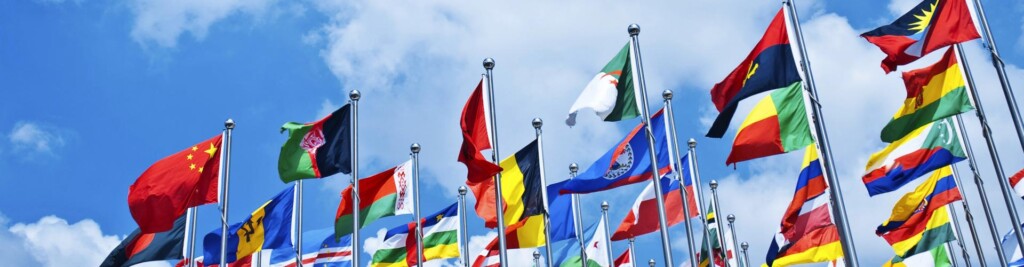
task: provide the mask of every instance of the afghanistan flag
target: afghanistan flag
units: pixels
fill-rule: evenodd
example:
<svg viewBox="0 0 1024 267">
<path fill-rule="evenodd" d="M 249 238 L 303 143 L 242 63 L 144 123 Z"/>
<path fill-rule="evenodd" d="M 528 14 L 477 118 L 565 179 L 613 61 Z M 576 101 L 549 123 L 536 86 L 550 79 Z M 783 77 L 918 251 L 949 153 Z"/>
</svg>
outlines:
<svg viewBox="0 0 1024 267">
<path fill-rule="evenodd" d="M 720 113 L 715 120 L 707 135 L 708 137 L 721 138 L 725 133 L 740 101 L 759 93 L 788 86 L 801 80 L 798 72 L 790 45 L 785 23 L 785 15 L 781 9 L 774 18 L 762 38 L 746 58 L 723 80 L 715 85 L 711 91 L 711 99 Z"/>
<path fill-rule="evenodd" d="M 881 139 L 885 142 L 892 142 L 898 140 L 918 128 L 934 121 L 972 110 L 973 110 L 954 50 L 950 47 L 939 62 L 927 67 L 903 73 L 903 78 L 906 86 L 907 96 L 902 107 L 898 110 L 891 120 L 883 129 L 881 133 Z"/>
<path fill-rule="evenodd" d="M 186 224 L 186 216 L 181 216 L 174 223 L 173 227 L 168 231 L 157 233 L 142 233 L 138 228 L 127 236 L 108 256 L 100 265 L 102 267 L 114 267 L 129 266 L 144 262 L 153 261 L 171 260 L 183 258 L 183 246 Z"/>
<path fill-rule="evenodd" d="M 228 229 L 226 261 L 231 263 L 249 256 L 258 251 L 293 248 L 291 231 L 293 211 L 294 193 L 294 186 L 288 187 L 257 209 L 247 218 L 242 222 L 231 225 Z M 221 229 L 219 228 L 205 235 L 203 241 L 204 265 L 220 264 Z"/>
<path fill-rule="evenodd" d="M 602 119 L 606 121 L 619 121 L 636 117 L 640 115 L 635 92 L 636 84 L 633 75 L 634 71 L 631 57 L 633 51 L 631 44 L 627 43 L 616 55 L 598 74 L 594 76 L 574 103 L 566 120 L 567 125 L 572 126 L 576 124 L 576 117 L 578 112 L 583 109 L 591 109 Z"/>
<path fill-rule="evenodd" d="M 756 158 L 785 153 L 803 148 L 813 143 L 805 107 L 801 82 L 796 82 L 786 87 L 773 92 L 760 101 L 756 105 L 741 125 L 734 140 L 733 147 L 726 161 L 727 165 Z"/>
<path fill-rule="evenodd" d="M 890 144 L 880 151 L 871 155 L 862 179 L 871 196 L 893 191 L 914 180 L 932 171 L 963 160 L 967 157 L 961 146 L 956 129 L 951 118 L 946 118 L 918 128 L 906 136 Z"/>
<path fill-rule="evenodd" d="M 357 181 L 360 187 L 359 198 L 360 227 L 364 227 L 368 224 L 382 217 L 406 214 L 413 214 L 413 202 L 414 196 L 411 186 L 411 160 L 403 164 L 374 175 Z M 353 208 L 353 187 L 351 185 L 342 191 L 342 198 L 335 217 L 335 236 L 340 238 L 353 232 L 354 215 Z"/>
<path fill-rule="evenodd" d="M 887 73 L 897 70 L 897 66 L 909 64 L 937 49 L 947 46 L 979 38 L 965 0 L 924 0 L 891 24 L 880 27 L 860 35 L 878 47 L 888 56 L 880 62 L 883 70 Z"/>
<path fill-rule="evenodd" d="M 350 174 L 351 170 L 351 126 L 350 105 L 346 104 L 321 120 L 311 123 L 303 123 L 289 122 L 282 126 L 281 131 L 289 131 L 289 139 L 282 145 L 278 163 L 278 169 L 281 180 L 286 183 L 300 179 L 326 177 L 338 173 Z"/>
<path fill-rule="evenodd" d="M 150 166 L 129 188 L 128 205 L 131 213 L 142 233 L 152 233 L 168 231 L 173 227 L 175 220 L 185 214 L 187 208 L 217 201 L 220 163 L 220 155 L 222 140 L 222 135 L 218 135 L 177 153 L 164 158 Z"/>
<path fill-rule="evenodd" d="M 456 258 L 460 255 L 458 243 L 459 233 L 459 227 L 458 204 L 453 204 L 440 211 L 422 218 L 424 262 L 436 259 Z M 385 235 L 381 244 L 373 254 L 370 267 L 401 267 L 416 266 L 418 258 L 417 253 L 416 223 L 409 223 L 388 230 Z"/>
</svg>

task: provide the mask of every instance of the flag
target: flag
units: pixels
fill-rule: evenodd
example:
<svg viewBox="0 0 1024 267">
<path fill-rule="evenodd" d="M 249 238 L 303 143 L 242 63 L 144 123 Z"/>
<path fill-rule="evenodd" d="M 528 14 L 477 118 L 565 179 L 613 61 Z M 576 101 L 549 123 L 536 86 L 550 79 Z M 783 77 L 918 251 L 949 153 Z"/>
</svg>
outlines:
<svg viewBox="0 0 1024 267">
<path fill-rule="evenodd" d="M 659 215 L 658 206 L 656 202 L 653 180 L 641 193 L 635 201 L 630 211 L 625 217 L 614 233 L 611 237 L 611 241 L 617 241 L 650 233 L 659 230 Z M 660 182 L 665 206 L 664 207 L 667 217 L 667 223 L 669 227 L 673 226 L 683 221 L 685 216 L 682 211 L 681 197 L 679 193 L 679 182 L 673 179 L 666 177 L 661 177 Z"/>
<path fill-rule="evenodd" d="M 927 67 L 903 73 L 903 77 L 907 91 L 907 98 L 888 124 L 882 129 L 881 136 L 883 142 L 892 142 L 900 139 L 914 130 L 931 122 L 969 111 L 973 109 L 965 85 L 964 80 L 953 49 L 950 47 L 939 62 Z"/>
<path fill-rule="evenodd" d="M 766 30 L 762 38 L 744 60 L 723 80 L 715 85 L 711 90 L 711 99 L 720 113 L 715 120 L 708 132 L 707 137 L 721 138 L 727 130 L 738 105 L 740 101 L 759 93 L 785 87 L 801 80 L 796 65 L 789 41 L 784 12 L 781 8 Z"/>
<path fill-rule="evenodd" d="M 506 247 L 507 250 L 538 247 L 544 245 L 543 232 L 543 228 L 540 228 L 541 232 L 537 233 L 536 231 L 528 228 L 538 228 L 537 225 L 543 226 L 543 219 L 542 215 L 536 215 L 519 222 L 506 227 L 505 231 Z M 485 267 L 500 266 L 498 237 L 496 235 L 476 257 L 471 266 L 474 267 Z"/>
<path fill-rule="evenodd" d="M 467 177 L 466 184 L 476 198 L 475 210 L 477 215 L 483 218 L 485 222 L 497 222 L 495 195 L 493 189 L 494 175 L 500 172 L 502 168 L 488 160 L 481 154 L 482 150 L 491 149 L 489 135 L 488 114 L 485 108 L 484 89 L 486 79 L 482 79 L 469 98 L 463 109 L 460 123 L 463 140 L 458 160 L 467 166 Z"/>
<path fill-rule="evenodd" d="M 502 195 L 504 207 L 504 225 L 510 225 L 535 215 L 543 214 L 545 205 L 542 195 L 545 187 L 541 182 L 541 172 L 539 158 L 539 149 L 537 139 L 530 143 L 512 155 L 501 161 L 499 165 L 503 170 L 501 171 Z M 486 226 L 490 228 L 496 227 L 496 217 L 494 221 L 486 221 Z M 494 197 L 492 187 L 485 196 Z"/>
<path fill-rule="evenodd" d="M 1002 238 L 1001 245 L 1003 250 L 1008 258 L 1006 261 L 1009 266 L 1024 266 L 1024 254 L 1023 256 L 1021 250 L 1018 246 L 1017 238 L 1012 227 L 1006 235 Z"/>
<path fill-rule="evenodd" d="M 332 234 L 323 239 L 319 247 L 314 264 L 314 267 L 349 267 L 353 266 L 352 261 L 352 254 L 351 235 L 347 235 L 340 238 L 337 238 Z"/>
<path fill-rule="evenodd" d="M 806 149 L 801 171 L 799 175 L 793 197 L 784 214 L 778 231 L 773 238 L 766 256 L 766 266 L 786 266 L 798 264 L 835 261 L 842 257 L 842 249 L 839 239 L 837 227 L 832 223 L 828 207 L 829 197 L 822 167 L 815 144 L 810 144 Z"/>
<path fill-rule="evenodd" d="M 962 199 L 950 166 L 946 166 L 935 171 L 926 181 L 922 183 L 913 191 L 906 194 L 895 204 L 891 215 L 884 223 L 877 227 L 876 234 L 880 236 L 884 234 L 897 229 L 904 225 L 914 225 L 926 220 L 936 209 Z"/>
<path fill-rule="evenodd" d="M 880 62 L 883 70 L 888 73 L 896 70 L 898 65 L 905 65 L 915 61 L 931 52 L 943 47 L 979 38 L 981 37 L 976 30 L 965 0 L 924 0 L 892 23 L 861 34 L 865 39 L 879 47 L 888 56 Z"/>
<path fill-rule="evenodd" d="M 681 158 L 682 168 L 681 175 L 683 184 L 683 188 L 686 192 L 688 209 L 690 212 L 686 219 L 697 218 L 701 215 L 697 205 L 696 196 L 697 191 L 695 191 L 694 184 L 694 178 L 691 172 L 690 162 L 688 158 L 688 154 L 686 154 Z"/>
<path fill-rule="evenodd" d="M 333 229 L 328 228 L 303 232 L 303 243 L 302 241 L 303 252 L 301 257 L 303 266 L 313 266 L 318 254 L 318 249 L 324 237 L 329 236 L 332 241 L 334 238 L 333 233 Z M 258 258 L 254 257 L 252 260 L 260 262 L 260 266 L 281 267 L 293 267 L 297 266 L 296 261 L 296 253 L 297 251 L 295 247 L 287 247 L 275 249 L 263 249 L 261 254 L 262 258 Z"/>
<path fill-rule="evenodd" d="M 458 244 L 459 226 L 458 208 L 457 204 L 452 204 L 446 208 L 420 219 L 423 229 L 423 240 L 424 261 L 429 261 L 435 259 L 455 258 L 459 256 L 459 248 Z M 374 267 L 393 266 L 407 267 L 416 265 L 418 259 L 417 252 L 416 223 L 414 222 L 389 229 L 386 233 L 380 246 L 373 252 L 370 266 Z"/>
<path fill-rule="evenodd" d="M 257 209 L 247 218 L 242 222 L 231 225 L 228 229 L 226 261 L 230 263 L 264 249 L 292 248 L 291 238 L 294 192 L 294 187 L 290 186 Z M 203 240 L 204 265 L 220 264 L 221 234 L 221 229 L 219 228 L 207 234 Z"/>
<path fill-rule="evenodd" d="M 185 214 L 187 208 L 209 203 L 217 202 L 220 162 L 220 155 L 222 140 L 222 135 L 218 135 L 177 153 L 164 158 L 150 166 L 130 187 L 128 197 L 128 205 L 131 213 L 139 228 L 141 233 L 154 233 L 167 231 L 173 228 L 175 220 Z"/>
<path fill-rule="evenodd" d="M 610 252 L 607 249 L 606 239 L 607 235 L 603 220 L 600 220 L 584 230 L 585 240 L 589 240 L 585 244 L 584 252 L 587 257 L 587 262 L 586 267 L 593 267 L 610 266 L 608 260 Z M 580 250 L 579 243 L 574 240 L 567 243 L 566 247 L 559 251 L 558 256 L 556 261 L 560 267 L 577 267 L 584 266 L 579 252 Z"/>
<path fill-rule="evenodd" d="M 604 67 L 587 85 L 570 109 L 566 124 L 573 127 L 576 123 L 576 117 L 578 112 L 583 109 L 592 109 L 603 121 L 619 121 L 640 116 L 635 90 L 636 82 L 632 75 L 635 71 L 632 62 L 632 46 L 628 42 Z"/>
<path fill-rule="evenodd" d="M 625 138 L 614 146 L 600 158 L 595 161 L 588 169 L 572 179 L 566 184 L 561 193 L 591 193 L 610 189 L 622 186 L 651 180 L 651 165 L 648 139 L 645 135 L 644 125 L 642 123 L 634 128 Z M 659 168 L 659 174 L 664 174 L 670 171 L 670 159 L 668 155 L 665 120 L 662 109 L 650 117 L 651 127 L 656 146 L 657 161 Z"/>
<path fill-rule="evenodd" d="M 698 256 L 698 265 L 701 267 L 706 267 L 711 266 L 711 259 L 707 256 L 710 254 L 714 254 L 714 260 L 715 266 L 726 266 L 725 259 L 732 259 L 733 255 L 731 250 L 723 251 L 722 244 L 718 237 L 718 226 L 716 222 L 716 213 L 713 206 L 709 204 L 707 216 L 706 215 L 707 230 L 703 232 L 703 237 L 701 243 L 701 249 L 697 256 Z M 712 245 L 709 251 L 708 247 L 708 237 Z"/>
<path fill-rule="evenodd" d="M 948 213 L 947 206 L 941 206 L 922 220 L 915 220 L 913 224 L 909 221 L 898 228 L 887 233 L 881 236 L 893 247 L 896 256 L 905 257 L 928 251 L 936 247 L 941 246 L 948 242 L 956 240 L 950 221 Z"/>
<path fill-rule="evenodd" d="M 186 216 L 182 215 L 174 223 L 173 228 L 165 232 L 153 233 L 142 233 L 138 228 L 127 236 L 107 257 L 100 265 L 102 267 L 114 267 L 129 266 L 143 262 L 180 259 L 183 259 L 183 247 L 186 224 Z"/>
<path fill-rule="evenodd" d="M 350 174 L 352 165 L 351 156 L 351 125 L 350 105 L 346 104 L 337 110 L 316 122 L 304 123 L 288 122 L 281 127 L 281 132 L 288 131 L 288 140 L 282 145 L 278 162 L 278 169 L 281 180 L 286 183 L 300 179 L 327 177 L 337 173 Z"/>
<path fill-rule="evenodd" d="M 382 217 L 407 214 L 413 214 L 413 201 L 415 197 L 411 187 L 411 181 L 412 161 L 407 161 L 402 164 L 369 177 L 358 180 L 360 188 L 359 197 L 360 227 L 364 227 L 368 224 Z M 352 233 L 353 229 L 354 217 L 352 204 L 353 188 L 351 185 L 342 191 L 342 198 L 335 217 L 335 236 L 340 237 Z"/>
<path fill-rule="evenodd" d="M 1009 180 L 1011 184 L 1011 186 L 1018 195 L 1020 197 L 1024 198 L 1024 184 L 1020 183 L 1023 178 L 1024 180 L 1024 169 L 1022 169 L 1010 177 Z"/>
<path fill-rule="evenodd" d="M 947 251 L 946 246 L 939 246 L 934 249 L 905 258 L 895 256 L 889 261 L 882 265 L 884 267 L 944 267 L 953 266 Z"/>
<path fill-rule="evenodd" d="M 630 249 L 627 248 L 620 256 L 616 258 L 612 266 L 615 267 L 634 267 L 634 261 L 631 257 L 630 253 Z"/>
<path fill-rule="evenodd" d="M 966 155 L 961 147 L 958 135 L 950 117 L 918 128 L 903 138 L 892 143 L 870 157 L 862 180 L 871 196 L 896 190 L 915 179 L 937 169 L 966 159 Z"/>
<path fill-rule="evenodd" d="M 572 194 L 559 195 L 559 192 L 568 180 L 566 180 L 553 184 L 547 186 L 547 190 L 549 214 L 549 227 L 550 243 L 552 243 L 577 237 L 575 229 L 575 222 L 572 198 Z"/>
<path fill-rule="evenodd" d="M 790 85 L 773 92 L 758 102 L 742 124 L 737 132 L 732 149 L 726 161 L 727 165 L 752 159 L 784 153 L 800 149 L 814 142 L 811 134 L 804 102 L 802 82 L 795 82 Z"/>
</svg>

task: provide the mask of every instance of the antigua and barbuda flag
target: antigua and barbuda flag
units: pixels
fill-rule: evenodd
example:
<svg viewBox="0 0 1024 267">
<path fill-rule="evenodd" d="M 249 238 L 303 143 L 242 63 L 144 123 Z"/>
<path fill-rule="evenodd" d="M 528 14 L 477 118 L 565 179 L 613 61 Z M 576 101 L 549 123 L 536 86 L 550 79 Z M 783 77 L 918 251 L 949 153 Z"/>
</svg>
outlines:
<svg viewBox="0 0 1024 267">
<path fill-rule="evenodd" d="M 591 193 L 610 189 L 622 186 L 651 180 L 651 165 L 648 139 L 645 135 L 644 125 L 642 123 L 634 128 L 624 139 L 615 145 L 585 171 L 567 182 L 560 192 L 564 194 L 569 193 Z M 650 119 L 652 129 L 654 136 L 659 169 L 659 174 L 664 174 L 670 171 L 670 160 L 667 149 L 666 125 L 662 110 L 658 110 Z"/>
<path fill-rule="evenodd" d="M 966 0 L 924 0 L 891 24 L 883 26 L 860 35 L 877 46 L 888 56 L 881 61 L 881 66 L 886 73 L 895 71 L 898 66 L 908 64 L 930 53 L 943 47 L 980 38 L 972 19 L 967 5 Z"/>
</svg>

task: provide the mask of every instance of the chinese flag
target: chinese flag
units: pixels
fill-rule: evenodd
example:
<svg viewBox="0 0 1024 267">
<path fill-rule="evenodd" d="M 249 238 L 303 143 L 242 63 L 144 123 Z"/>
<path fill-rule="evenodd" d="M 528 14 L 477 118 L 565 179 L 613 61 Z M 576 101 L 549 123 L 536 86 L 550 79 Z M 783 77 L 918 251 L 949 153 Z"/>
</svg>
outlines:
<svg viewBox="0 0 1024 267">
<path fill-rule="evenodd" d="M 218 135 L 214 137 L 160 160 L 148 168 L 136 181 L 130 188 L 128 198 L 129 208 L 142 233 L 150 233 L 163 232 L 171 229 L 176 219 L 185 213 L 188 208 L 217 201 L 222 136 Z"/>
</svg>

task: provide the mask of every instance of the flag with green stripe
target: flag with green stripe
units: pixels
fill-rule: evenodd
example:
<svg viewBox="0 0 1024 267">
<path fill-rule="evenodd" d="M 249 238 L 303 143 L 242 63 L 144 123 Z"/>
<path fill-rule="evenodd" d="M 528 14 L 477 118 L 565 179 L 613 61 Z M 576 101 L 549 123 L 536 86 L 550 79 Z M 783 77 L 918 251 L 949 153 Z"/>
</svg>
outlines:
<svg viewBox="0 0 1024 267">
<path fill-rule="evenodd" d="M 376 220 L 383 217 L 413 213 L 413 201 L 414 197 L 411 185 L 411 161 L 406 161 L 405 163 L 369 177 L 357 180 L 360 186 L 359 199 L 359 210 L 360 228 Z M 339 238 L 353 232 L 354 217 L 353 200 L 353 187 L 351 185 L 342 192 L 342 199 L 335 217 L 335 237 Z"/>
<path fill-rule="evenodd" d="M 460 257 L 458 244 L 459 228 L 458 206 L 454 203 L 444 209 L 421 219 L 423 227 L 423 240 L 424 261 Z M 384 240 L 373 254 L 370 267 L 404 267 L 416 265 L 417 257 L 417 241 L 415 235 L 415 222 L 389 229 L 384 236 Z"/>
<path fill-rule="evenodd" d="M 619 121 L 636 117 L 640 114 L 636 98 L 634 72 L 631 55 L 633 49 L 628 42 L 598 74 L 594 76 L 574 103 L 570 109 L 570 113 L 566 121 L 566 125 L 573 126 L 576 122 L 576 116 L 579 111 L 585 109 L 592 109 L 603 121 Z"/>
</svg>

